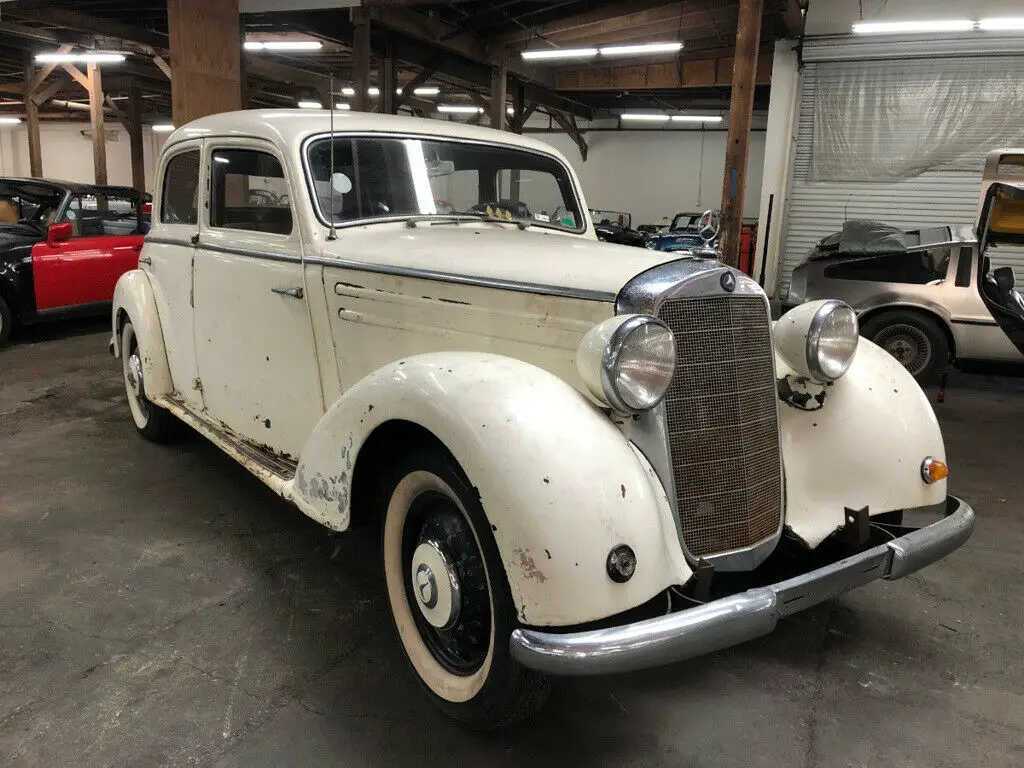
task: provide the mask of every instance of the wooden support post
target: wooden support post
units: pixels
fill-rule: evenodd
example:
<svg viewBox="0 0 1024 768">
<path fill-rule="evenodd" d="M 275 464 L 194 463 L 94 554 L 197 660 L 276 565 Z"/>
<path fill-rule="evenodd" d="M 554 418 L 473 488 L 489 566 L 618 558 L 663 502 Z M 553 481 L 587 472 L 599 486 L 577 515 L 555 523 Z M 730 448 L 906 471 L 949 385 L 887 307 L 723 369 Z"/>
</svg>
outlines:
<svg viewBox="0 0 1024 768">
<path fill-rule="evenodd" d="M 355 92 L 352 108 L 357 111 L 369 111 L 370 99 L 368 92 L 370 85 L 369 79 L 370 69 L 370 19 L 364 8 L 355 6 L 352 10 L 353 34 L 352 52 L 353 64 L 353 85 Z"/>
<path fill-rule="evenodd" d="M 30 168 L 29 175 L 36 178 L 42 178 L 41 140 L 40 133 L 39 110 L 38 103 L 32 98 L 33 93 L 30 89 L 34 81 L 35 74 L 32 59 L 30 58 L 26 61 L 25 74 L 25 87 L 23 98 L 25 108 L 28 134 L 29 164 Z M 35 83 L 41 83 L 41 79 Z"/>
<path fill-rule="evenodd" d="M 725 166 L 722 192 L 720 243 L 723 263 L 736 267 L 738 262 L 751 122 L 763 0 L 740 0 L 732 80 Z"/>
<path fill-rule="evenodd" d="M 526 108 L 525 99 L 525 87 L 523 82 L 519 78 L 514 78 L 513 91 L 513 114 L 509 122 L 511 128 L 515 133 L 522 134 L 525 121 L 524 113 Z"/>
<path fill-rule="evenodd" d="M 134 80 L 129 84 L 126 120 L 126 129 L 129 135 L 132 178 L 132 186 L 140 193 L 146 193 L 143 139 L 141 117 L 142 95 L 138 84 Z"/>
<path fill-rule="evenodd" d="M 95 184 L 100 185 L 107 185 L 107 176 L 104 115 L 104 100 L 99 66 L 95 63 L 89 62 L 88 71 L 90 117 L 93 145 L 94 169 Z"/>
<path fill-rule="evenodd" d="M 492 67 L 491 76 L 490 121 L 491 127 L 500 130 L 505 130 L 506 124 L 506 98 L 508 74 L 507 64 L 503 62 Z"/>
<path fill-rule="evenodd" d="M 395 92 L 398 84 L 396 61 L 394 57 L 394 46 L 393 35 L 389 34 L 386 39 L 384 57 L 380 65 L 381 95 L 379 105 L 379 111 L 385 114 L 397 114 L 397 96 Z"/>
<path fill-rule="evenodd" d="M 171 58 L 172 119 L 178 127 L 203 116 L 242 108 L 242 74 L 238 0 L 167 0 L 167 11 Z"/>
</svg>

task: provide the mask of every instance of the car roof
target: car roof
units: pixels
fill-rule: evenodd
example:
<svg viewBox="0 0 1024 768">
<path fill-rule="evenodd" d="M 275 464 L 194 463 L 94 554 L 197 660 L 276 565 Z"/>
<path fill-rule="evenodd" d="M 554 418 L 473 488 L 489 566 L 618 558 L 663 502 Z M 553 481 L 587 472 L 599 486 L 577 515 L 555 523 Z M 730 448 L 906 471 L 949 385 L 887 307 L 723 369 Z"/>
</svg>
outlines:
<svg viewBox="0 0 1024 768">
<path fill-rule="evenodd" d="M 328 110 L 293 109 L 264 109 L 221 113 L 197 119 L 175 130 L 168 139 L 167 146 L 194 138 L 215 137 L 250 137 L 263 139 L 279 145 L 293 146 L 309 135 L 331 132 L 332 116 Z M 334 111 L 333 116 L 333 131 L 349 133 L 359 132 L 403 134 L 461 139 L 504 144 L 562 157 L 560 153 L 548 144 L 510 132 L 444 120 L 352 111 Z"/>
<path fill-rule="evenodd" d="M 50 187 L 60 191 L 69 191 L 73 194 L 95 194 L 104 192 L 121 194 L 134 197 L 140 195 L 133 187 L 117 185 L 99 185 L 76 182 L 70 182 L 52 179 L 24 177 L 1 177 L 0 186 L 8 183 L 19 184 L 32 184 L 38 186 Z"/>
</svg>

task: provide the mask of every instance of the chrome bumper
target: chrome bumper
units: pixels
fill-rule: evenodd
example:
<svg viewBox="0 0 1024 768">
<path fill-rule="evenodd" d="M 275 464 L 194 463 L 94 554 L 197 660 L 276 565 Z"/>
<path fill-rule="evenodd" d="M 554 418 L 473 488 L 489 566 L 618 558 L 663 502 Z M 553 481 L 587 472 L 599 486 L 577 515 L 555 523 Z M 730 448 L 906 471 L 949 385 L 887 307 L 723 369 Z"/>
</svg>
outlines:
<svg viewBox="0 0 1024 768">
<path fill-rule="evenodd" d="M 779 619 L 837 596 L 877 579 L 898 579 L 944 557 L 964 543 L 973 531 L 975 515 L 971 507 L 953 496 L 947 497 L 946 515 L 942 520 L 847 558 L 790 579 L 660 617 L 611 628 L 562 634 L 525 629 L 515 629 L 510 640 L 512 656 L 526 667 L 553 674 L 582 675 L 622 672 L 675 662 L 736 645 L 773 631 Z"/>
</svg>

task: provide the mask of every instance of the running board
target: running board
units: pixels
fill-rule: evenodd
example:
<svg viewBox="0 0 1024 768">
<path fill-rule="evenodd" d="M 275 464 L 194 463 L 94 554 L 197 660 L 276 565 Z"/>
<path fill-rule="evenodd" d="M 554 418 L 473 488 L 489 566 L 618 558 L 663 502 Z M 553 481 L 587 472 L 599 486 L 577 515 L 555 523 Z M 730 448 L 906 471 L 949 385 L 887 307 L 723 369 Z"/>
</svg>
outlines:
<svg viewBox="0 0 1024 768">
<path fill-rule="evenodd" d="M 285 484 L 294 478 L 298 461 L 290 456 L 276 451 L 267 445 L 257 443 L 239 435 L 222 423 L 215 423 L 189 409 L 177 394 L 153 399 L 155 404 L 166 409 L 204 436 L 245 467 L 276 492 L 282 494 Z"/>
</svg>

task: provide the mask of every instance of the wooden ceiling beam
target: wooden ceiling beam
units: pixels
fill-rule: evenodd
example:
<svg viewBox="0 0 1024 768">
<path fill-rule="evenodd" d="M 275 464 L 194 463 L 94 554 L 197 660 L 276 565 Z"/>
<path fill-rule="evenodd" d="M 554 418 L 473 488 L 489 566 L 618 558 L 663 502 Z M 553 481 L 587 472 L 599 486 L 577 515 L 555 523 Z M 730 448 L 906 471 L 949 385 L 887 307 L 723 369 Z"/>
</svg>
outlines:
<svg viewBox="0 0 1024 768">
<path fill-rule="evenodd" d="M 733 57 L 729 55 L 713 58 L 689 60 L 681 62 L 653 63 L 631 65 L 597 66 L 574 70 L 561 70 L 556 73 L 556 83 L 559 91 L 620 91 L 701 88 L 731 85 Z M 756 84 L 770 84 L 772 61 L 771 54 L 763 52 L 758 55 Z"/>
<path fill-rule="evenodd" d="M 84 13 L 56 8 L 36 7 L 25 8 L 14 6 L 4 10 L 5 15 L 23 21 L 35 22 L 85 33 L 124 40 L 165 50 L 169 49 L 169 41 L 166 36 L 143 28 L 89 15 Z"/>
</svg>

